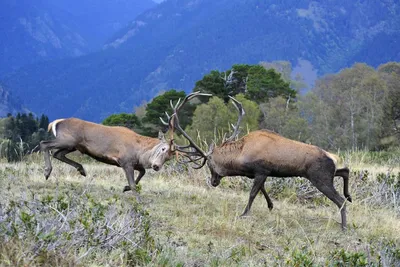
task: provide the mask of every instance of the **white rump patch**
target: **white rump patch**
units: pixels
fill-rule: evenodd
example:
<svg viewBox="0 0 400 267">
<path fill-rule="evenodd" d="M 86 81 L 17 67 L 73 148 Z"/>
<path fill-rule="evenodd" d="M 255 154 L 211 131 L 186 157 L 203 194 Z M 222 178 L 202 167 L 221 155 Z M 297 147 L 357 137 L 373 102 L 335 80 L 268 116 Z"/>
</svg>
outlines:
<svg viewBox="0 0 400 267">
<path fill-rule="evenodd" d="M 65 119 L 60 119 L 56 120 L 51 123 L 52 131 L 52 132 L 55 137 L 57 136 L 56 133 L 56 125 L 60 122 L 64 120 Z"/>
</svg>

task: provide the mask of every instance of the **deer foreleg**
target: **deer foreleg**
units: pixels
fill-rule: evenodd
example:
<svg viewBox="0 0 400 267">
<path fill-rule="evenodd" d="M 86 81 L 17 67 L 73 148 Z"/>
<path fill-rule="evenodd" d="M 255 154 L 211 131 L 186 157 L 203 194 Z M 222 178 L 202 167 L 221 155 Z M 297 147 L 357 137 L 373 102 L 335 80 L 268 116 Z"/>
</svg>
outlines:
<svg viewBox="0 0 400 267">
<path fill-rule="evenodd" d="M 135 169 L 139 171 L 139 174 L 135 181 L 136 185 L 140 182 L 141 178 L 145 175 L 145 169 L 141 167 L 142 168 L 139 168 Z"/>
<path fill-rule="evenodd" d="M 139 174 L 135 181 L 136 186 L 137 185 L 141 179 L 145 174 L 145 169 L 143 168 L 137 168 L 135 169 L 139 171 Z M 128 185 L 129 186 L 125 186 L 123 190 L 123 192 L 130 191 L 131 189 L 132 188 Z"/>
<path fill-rule="evenodd" d="M 129 185 L 124 187 L 123 192 L 130 191 L 132 191 L 135 196 L 136 196 L 136 200 L 140 202 L 141 200 L 139 195 L 136 190 L 136 184 L 134 178 L 134 167 L 131 165 L 133 164 L 129 164 L 127 167 L 126 165 L 121 168 L 123 168 L 127 178 Z"/>
<path fill-rule="evenodd" d="M 134 170 L 133 166 L 129 165 L 130 166 L 124 166 L 122 167 L 125 173 L 129 185 L 124 187 L 123 192 L 130 191 L 136 191 L 136 185 L 134 177 Z"/>
</svg>

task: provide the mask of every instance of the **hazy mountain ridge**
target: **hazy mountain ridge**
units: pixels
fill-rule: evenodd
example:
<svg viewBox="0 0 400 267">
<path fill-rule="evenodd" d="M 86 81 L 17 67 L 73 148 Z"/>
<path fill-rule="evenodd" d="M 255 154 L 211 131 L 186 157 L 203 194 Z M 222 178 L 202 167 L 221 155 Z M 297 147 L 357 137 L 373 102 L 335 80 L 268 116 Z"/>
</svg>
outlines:
<svg viewBox="0 0 400 267">
<path fill-rule="evenodd" d="M 131 112 L 134 106 L 155 96 L 159 91 L 174 88 L 191 91 L 195 82 L 213 69 L 225 70 L 237 63 L 255 64 L 261 61 L 286 60 L 291 62 L 294 68 L 298 62 L 307 62 L 309 69 L 321 75 L 350 66 L 357 60 L 375 66 L 390 61 L 400 61 L 398 41 L 400 37 L 399 5 L 393 1 L 377 2 L 330 0 L 323 3 L 304 1 L 280 1 L 275 4 L 253 0 L 244 1 L 178 0 L 168 0 L 141 14 L 129 25 L 114 35 L 104 47 L 103 51 L 72 59 L 56 61 L 24 68 L 17 72 L 6 77 L 6 82 L 21 98 L 29 92 L 35 92 L 35 96 L 24 99 L 26 105 L 36 112 L 48 114 L 50 118 L 72 116 L 98 121 L 112 113 L 121 112 Z"/>
<path fill-rule="evenodd" d="M 141 12 L 156 5 L 150 0 L 135 1 L 109 0 L 101 2 L 90 0 L 79 1 L 75 0 L 67 1 L 60 1 L 38 0 L 33 1 L 21 0 L 5 0 L 0 3 L 0 23 L 2 27 L 0 34 L 0 73 L 8 72 L 22 66 L 51 59 L 80 56 L 96 49 L 100 49 L 109 36 L 132 20 Z"/>
<path fill-rule="evenodd" d="M 14 114 L 20 112 L 29 112 L 28 110 L 21 105 L 20 101 L 19 101 L 12 96 L 9 91 L 4 86 L 0 84 L 0 117 L 6 117 L 8 113 Z"/>
<path fill-rule="evenodd" d="M 75 30 L 79 27 L 73 23 L 73 17 L 59 10 L 53 10 L 49 13 L 49 8 L 44 1 L 11 1 L 7 0 L 0 5 L 2 8 L 2 14 L 0 21 L 3 29 L 0 34 L 0 40 L 2 40 L 0 47 L 0 72 L 5 72 L 19 67 L 25 65 L 34 63 L 39 61 L 68 56 L 79 56 L 89 51 L 87 41 Z M 68 21 L 66 25 L 62 20 Z"/>
<path fill-rule="evenodd" d="M 193 81 L 213 69 L 225 69 L 238 62 L 256 63 L 262 60 L 287 60 L 296 65 L 299 60 L 307 60 L 316 67 L 320 75 L 336 71 L 357 61 L 366 62 L 374 66 L 400 57 L 398 53 L 394 55 L 396 41 L 391 45 L 380 41 L 381 39 L 398 40 L 399 35 L 399 5 L 392 2 L 379 3 L 375 5 L 361 2 L 329 1 L 323 3 L 304 1 L 282 1 L 278 4 L 261 3 L 257 1 L 220 1 L 216 3 L 206 0 L 188 1 L 176 0 L 161 4 L 157 9 L 146 12 L 139 17 L 142 27 L 136 27 L 134 35 L 126 39 L 124 45 L 128 46 L 144 36 L 137 31 L 165 33 L 170 35 L 159 39 L 166 40 L 172 35 L 177 42 L 172 51 L 167 54 L 162 65 L 149 74 L 140 88 L 158 87 L 162 89 L 167 79 L 169 87 L 187 88 L 193 86 Z M 195 60 L 198 66 L 190 66 L 191 72 L 183 63 L 190 57 Z M 183 75 L 174 79 L 168 79 L 172 75 L 178 75 L 180 71 Z M 382 56 L 374 56 L 371 50 L 375 50 Z M 379 42 L 380 48 L 370 46 Z M 174 33 L 169 33 L 168 29 L 174 29 Z M 389 45 L 390 49 L 381 49 Z M 176 25 L 181 25 L 176 30 Z M 171 69 L 176 71 L 172 74 Z"/>
</svg>

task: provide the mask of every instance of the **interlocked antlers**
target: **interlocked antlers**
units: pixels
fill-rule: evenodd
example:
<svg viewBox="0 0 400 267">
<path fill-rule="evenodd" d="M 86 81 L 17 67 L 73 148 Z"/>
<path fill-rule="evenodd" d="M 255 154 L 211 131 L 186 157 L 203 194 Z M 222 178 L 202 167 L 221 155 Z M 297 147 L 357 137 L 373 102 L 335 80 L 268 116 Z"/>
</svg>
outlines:
<svg viewBox="0 0 400 267">
<path fill-rule="evenodd" d="M 187 161 L 180 161 L 183 163 L 194 163 L 197 167 L 194 168 L 201 168 L 205 164 L 207 156 L 202 150 L 191 138 L 182 128 L 179 123 L 178 113 L 185 104 L 189 101 L 195 97 L 200 96 L 212 96 L 211 94 L 207 94 L 198 92 L 194 92 L 186 96 L 183 100 L 183 102 L 180 98 L 174 106 L 171 100 L 170 103 L 173 113 L 170 117 L 166 111 L 166 116 L 168 119 L 168 123 L 161 118 L 160 119 L 164 125 L 168 125 L 174 132 L 175 127 L 189 142 L 189 145 L 181 146 L 174 143 L 174 149 L 179 152 L 179 154 L 187 158 Z M 203 159 L 202 165 L 196 161 Z"/>
<path fill-rule="evenodd" d="M 203 167 L 206 162 L 208 153 L 205 153 L 182 128 L 179 123 L 179 119 L 178 114 L 182 107 L 189 101 L 195 97 L 200 96 L 212 96 L 211 94 L 207 94 L 198 92 L 194 92 L 186 96 L 183 100 L 179 99 L 177 103 L 174 106 L 171 100 L 170 103 L 173 113 L 170 117 L 166 111 L 166 115 L 168 122 L 164 121 L 161 117 L 160 119 L 164 125 L 168 125 L 173 132 L 175 128 L 184 136 L 189 143 L 188 145 L 182 146 L 173 143 L 175 151 L 178 151 L 180 155 L 181 155 L 188 159 L 185 161 L 181 161 L 181 163 L 193 163 L 197 166 L 192 168 L 197 169 Z M 239 113 L 238 122 L 237 120 L 236 126 L 232 124 L 233 132 L 231 136 L 223 142 L 228 142 L 232 141 L 236 138 L 239 133 L 239 126 L 243 116 L 245 112 L 241 103 L 234 98 L 229 96 Z M 202 160 L 202 163 L 198 163 L 199 160 Z"/>
</svg>

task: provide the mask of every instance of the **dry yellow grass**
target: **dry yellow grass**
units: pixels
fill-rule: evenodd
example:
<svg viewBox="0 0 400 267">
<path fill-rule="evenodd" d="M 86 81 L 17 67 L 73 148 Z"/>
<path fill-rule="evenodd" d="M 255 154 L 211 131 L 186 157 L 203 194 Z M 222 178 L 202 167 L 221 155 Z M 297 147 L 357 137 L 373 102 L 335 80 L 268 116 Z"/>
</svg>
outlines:
<svg viewBox="0 0 400 267">
<path fill-rule="evenodd" d="M 216 189 L 206 184 L 207 169 L 176 172 L 176 166 L 167 166 L 159 173 L 149 171 L 141 181 L 141 201 L 151 220 L 151 234 L 155 241 L 157 253 L 152 253 L 151 258 L 141 264 L 152 266 L 156 265 L 175 266 L 182 264 L 186 266 L 282 266 L 291 265 L 295 266 L 318 265 L 324 266 L 331 265 L 346 257 L 339 253 L 342 249 L 349 257 L 357 258 L 358 253 L 363 253 L 365 260 L 369 263 L 378 263 L 380 257 L 388 262 L 398 256 L 397 263 L 400 263 L 400 200 L 382 194 L 382 185 L 377 182 L 378 175 L 389 171 L 393 174 L 400 173 L 399 166 L 378 166 L 356 162 L 351 168 L 350 184 L 353 203 L 347 204 L 348 224 L 348 232 L 342 232 L 339 224 L 340 216 L 337 207 L 331 202 L 314 190 L 307 180 L 299 178 L 284 179 L 268 178 L 266 187 L 274 203 L 274 209 L 270 212 L 262 195 L 258 196 L 254 202 L 251 217 L 239 218 L 247 202 L 251 180 L 244 178 L 224 178 L 224 182 Z M 69 184 L 89 188 L 94 197 L 101 199 L 103 192 L 108 191 L 122 195 L 122 189 L 126 184 L 125 177 L 121 169 L 103 164 L 90 162 L 84 165 L 89 177 L 82 177 L 70 166 L 54 161 L 54 171 L 47 182 L 43 175 L 43 163 L 39 157 L 24 162 L 13 164 L 4 163 L 0 164 L 1 179 L 7 179 L 8 189 L 3 191 L 3 197 L 10 198 L 33 190 L 39 194 L 57 189 L 60 185 Z M 342 180 L 337 178 L 338 191 L 341 191 Z M 125 193 L 124 198 L 134 198 L 132 193 Z M 369 174 L 364 178 L 366 170 Z"/>
</svg>

